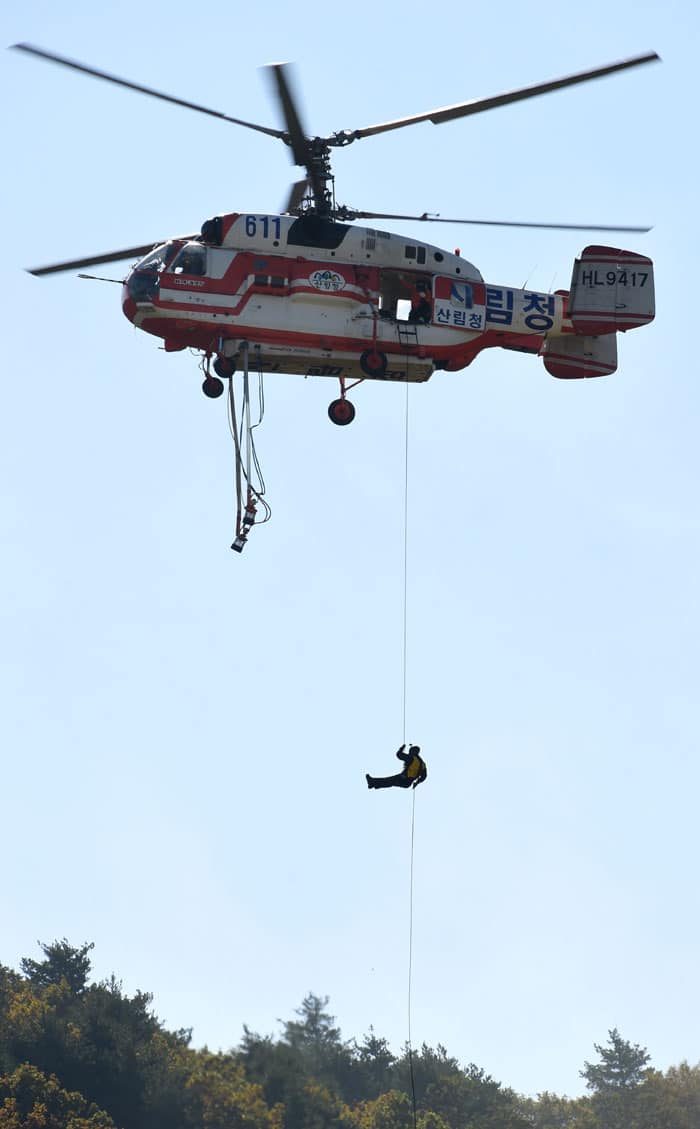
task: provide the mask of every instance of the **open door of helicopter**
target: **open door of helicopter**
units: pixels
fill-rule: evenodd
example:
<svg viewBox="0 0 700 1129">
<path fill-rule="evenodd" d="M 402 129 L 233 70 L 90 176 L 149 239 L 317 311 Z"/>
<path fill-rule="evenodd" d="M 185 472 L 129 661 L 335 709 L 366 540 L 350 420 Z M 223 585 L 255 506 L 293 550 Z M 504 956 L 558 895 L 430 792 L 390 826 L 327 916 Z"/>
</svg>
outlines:
<svg viewBox="0 0 700 1129">
<path fill-rule="evenodd" d="M 432 275 L 387 268 L 379 271 L 379 315 L 382 320 L 402 323 L 429 324 L 432 319 L 432 305 L 433 283 Z"/>
</svg>

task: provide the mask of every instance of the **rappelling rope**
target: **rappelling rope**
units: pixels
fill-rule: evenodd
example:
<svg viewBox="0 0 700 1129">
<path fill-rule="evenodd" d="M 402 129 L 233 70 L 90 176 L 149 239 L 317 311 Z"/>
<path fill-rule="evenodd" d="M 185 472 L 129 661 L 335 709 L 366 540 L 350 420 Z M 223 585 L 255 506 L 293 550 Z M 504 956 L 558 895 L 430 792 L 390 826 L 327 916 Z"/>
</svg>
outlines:
<svg viewBox="0 0 700 1129">
<path fill-rule="evenodd" d="M 410 864 L 409 930 L 408 984 L 408 1002 L 407 1006 L 408 1026 L 408 1042 L 409 1068 L 411 1088 L 413 1124 L 415 1129 L 417 1119 L 416 1098 L 411 1029 L 412 1003 L 412 948 L 413 926 L 413 891 L 414 857 L 415 800 L 415 789 L 412 790 L 411 839 Z"/>
<path fill-rule="evenodd" d="M 237 423 L 233 375 L 229 380 L 229 423 L 234 442 L 235 454 L 235 479 L 237 506 L 235 533 L 236 538 L 240 533 L 241 527 L 242 505 L 241 449 Z"/>
<path fill-rule="evenodd" d="M 409 385 L 407 381 L 405 400 L 405 434 L 404 457 L 404 521 L 403 554 L 404 558 L 403 593 L 403 703 L 402 724 L 403 742 L 406 743 L 406 710 L 407 688 L 407 594 L 408 530 L 408 465 L 409 445 Z"/>
<path fill-rule="evenodd" d="M 407 590 L 408 568 L 408 477 L 409 455 L 409 385 L 407 381 L 405 401 L 404 486 L 404 526 L 403 549 L 404 560 L 403 593 L 403 680 L 402 695 L 403 699 L 402 722 L 403 740 L 406 744 L 407 660 Z M 417 1121 L 416 1099 L 412 1044 L 412 972 L 413 940 L 413 893 L 414 859 L 415 803 L 416 790 L 412 787 L 412 798 L 410 850 L 408 971 L 407 1012 L 408 1037 L 407 1041 L 412 1104 L 413 1126 L 416 1129 Z"/>
</svg>

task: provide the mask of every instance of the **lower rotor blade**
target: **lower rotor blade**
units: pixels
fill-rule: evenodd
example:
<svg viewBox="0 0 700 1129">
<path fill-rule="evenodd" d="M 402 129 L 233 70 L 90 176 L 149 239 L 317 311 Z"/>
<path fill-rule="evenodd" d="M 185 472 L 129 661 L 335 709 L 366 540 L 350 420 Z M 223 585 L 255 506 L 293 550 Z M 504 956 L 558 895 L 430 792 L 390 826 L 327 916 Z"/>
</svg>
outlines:
<svg viewBox="0 0 700 1129">
<path fill-rule="evenodd" d="M 417 216 L 347 210 L 347 218 L 360 219 L 384 219 L 415 222 L 432 222 L 488 226 L 533 228 L 540 229 L 621 232 L 644 233 L 653 229 L 649 226 L 639 226 L 590 224 L 573 224 L 517 221 L 502 221 L 475 219 L 464 219 L 446 218 L 436 215 L 430 215 L 426 213 Z"/>
<path fill-rule="evenodd" d="M 311 186 L 308 178 L 304 178 L 291 186 L 287 201 L 283 209 L 283 214 L 291 214 L 295 213 L 299 206 L 307 195 Z"/>
<path fill-rule="evenodd" d="M 126 259 L 138 259 L 153 249 L 158 243 L 151 242 L 147 244 L 121 250 L 49 265 L 29 269 L 28 273 L 38 277 L 104 263 L 115 262 Z"/>
</svg>

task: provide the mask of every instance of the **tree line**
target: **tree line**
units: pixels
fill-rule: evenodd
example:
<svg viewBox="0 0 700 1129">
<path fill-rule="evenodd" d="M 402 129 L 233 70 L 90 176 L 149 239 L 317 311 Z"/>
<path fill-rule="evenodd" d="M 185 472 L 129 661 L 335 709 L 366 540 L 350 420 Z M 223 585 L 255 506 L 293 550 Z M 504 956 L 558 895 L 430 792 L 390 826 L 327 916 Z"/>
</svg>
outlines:
<svg viewBox="0 0 700 1129">
<path fill-rule="evenodd" d="M 473 1063 L 464 1067 L 440 1045 L 397 1054 L 372 1030 L 360 1040 L 344 1040 L 328 1008 L 328 999 L 309 993 L 277 1037 L 255 1033 L 245 1026 L 240 1045 L 225 1053 L 192 1048 L 190 1029 L 168 1031 L 153 1013 L 151 995 L 139 992 L 129 998 L 116 978 L 89 984 L 91 943 L 74 948 L 66 939 L 41 946 L 43 960 L 22 959 L 19 973 L 0 964 L 0 1129 L 607 1129 L 700 1129 L 700 1065 L 682 1064 L 663 1073 L 652 1068 L 646 1049 L 623 1039 L 616 1029 L 609 1031 L 606 1044 L 593 1045 L 597 1058 L 582 1067 L 588 1095 L 573 1099 L 546 1093 L 528 1099 L 498 1082 Z"/>
</svg>

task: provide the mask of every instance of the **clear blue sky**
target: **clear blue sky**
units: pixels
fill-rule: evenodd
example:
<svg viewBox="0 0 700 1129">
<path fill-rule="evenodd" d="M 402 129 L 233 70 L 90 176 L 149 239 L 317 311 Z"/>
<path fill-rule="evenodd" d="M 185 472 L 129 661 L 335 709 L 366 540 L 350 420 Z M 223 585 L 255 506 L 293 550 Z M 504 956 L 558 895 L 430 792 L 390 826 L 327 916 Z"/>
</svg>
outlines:
<svg viewBox="0 0 700 1129">
<path fill-rule="evenodd" d="M 690 0 L 565 6 L 288 5 L 52 3 L 29 0 L 2 8 L 3 43 L 27 40 L 244 119 L 278 126 L 262 63 L 293 60 L 309 133 L 360 127 L 657 49 L 664 63 L 439 128 L 427 124 L 358 143 L 335 158 L 339 200 L 363 209 L 497 218 L 654 224 L 652 233 L 618 241 L 655 259 L 657 321 L 620 339 L 618 374 L 598 382 L 556 382 L 536 358 L 492 350 L 461 374 L 439 374 L 410 392 L 408 737 L 423 744 L 431 778 L 417 794 L 413 1032 L 523 1092 L 582 1093 L 579 1070 L 611 1027 L 648 1048 L 656 1067 L 700 1059 L 697 955 L 699 534 L 698 365 L 693 332 L 697 266 L 697 7 Z M 117 286 L 23 274 L 23 267 L 191 231 L 217 211 L 278 211 L 296 173 L 280 143 L 5 51 L 2 64 L 5 248 L 1 433 L 2 962 L 14 966 L 43 939 L 95 940 L 94 972 L 154 993 L 154 1009 L 169 1026 L 193 1026 L 195 1045 L 236 1045 L 244 1025 L 273 1033 L 309 990 L 327 995 L 346 1038 L 374 1028 L 398 1050 L 406 1036 L 409 796 L 367 793 L 363 773 L 390 771 L 401 738 L 404 388 L 366 384 L 356 391 L 357 421 L 343 430 L 327 421 L 332 381 L 270 376 L 258 446 L 274 515 L 240 557 L 232 553 L 233 459 L 223 402 L 205 401 L 194 356 L 166 354 L 122 318 Z M 574 258 L 595 235 L 449 227 L 416 234 L 462 251 L 492 283 L 567 288 Z"/>
</svg>

